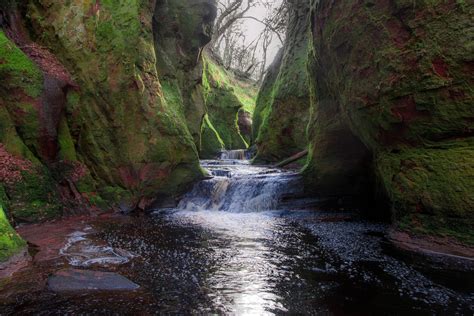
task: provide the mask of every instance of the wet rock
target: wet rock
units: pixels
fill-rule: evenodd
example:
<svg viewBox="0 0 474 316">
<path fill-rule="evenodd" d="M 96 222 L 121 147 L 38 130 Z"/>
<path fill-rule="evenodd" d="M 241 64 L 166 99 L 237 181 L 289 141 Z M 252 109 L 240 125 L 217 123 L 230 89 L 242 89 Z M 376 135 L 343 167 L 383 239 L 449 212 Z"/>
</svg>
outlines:
<svg viewBox="0 0 474 316">
<path fill-rule="evenodd" d="M 48 288 L 53 291 L 60 293 L 82 291 L 132 291 L 137 290 L 140 286 L 126 278 L 116 273 L 96 271 L 71 269 L 65 269 L 57 272 L 48 279 Z"/>
</svg>

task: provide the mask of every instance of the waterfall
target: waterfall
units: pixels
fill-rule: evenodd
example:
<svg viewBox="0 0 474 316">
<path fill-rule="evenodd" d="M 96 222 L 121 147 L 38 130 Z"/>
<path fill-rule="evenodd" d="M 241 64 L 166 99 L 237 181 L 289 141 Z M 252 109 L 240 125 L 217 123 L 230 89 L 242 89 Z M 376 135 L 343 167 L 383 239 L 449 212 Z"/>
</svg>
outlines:
<svg viewBox="0 0 474 316">
<path fill-rule="evenodd" d="M 221 159 L 224 160 L 244 160 L 247 158 L 246 155 L 246 150 L 240 149 L 239 150 L 235 150 L 223 151 L 221 154 Z"/>
<path fill-rule="evenodd" d="M 208 162 L 208 164 L 202 166 L 208 169 L 214 178 L 202 181 L 196 184 L 192 190 L 184 196 L 177 208 L 188 211 L 210 210 L 215 211 L 238 212 L 256 212 L 277 209 L 279 205 L 285 197 L 301 195 L 303 191 L 303 188 L 300 176 L 293 172 L 286 172 L 278 170 L 252 166 L 244 162 L 236 164 L 225 164 L 225 161 L 218 162 Z"/>
</svg>

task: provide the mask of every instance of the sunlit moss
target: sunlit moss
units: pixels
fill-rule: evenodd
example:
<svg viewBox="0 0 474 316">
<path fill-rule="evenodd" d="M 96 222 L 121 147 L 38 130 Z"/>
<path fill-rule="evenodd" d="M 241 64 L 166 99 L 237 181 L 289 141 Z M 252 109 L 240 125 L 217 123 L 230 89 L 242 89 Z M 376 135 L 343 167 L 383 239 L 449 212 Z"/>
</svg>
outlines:
<svg viewBox="0 0 474 316">
<path fill-rule="evenodd" d="M 0 185 L 0 262 L 7 260 L 11 256 L 17 253 L 26 246 L 26 242 L 19 236 L 11 226 L 5 213 L 6 207 L 6 203 L 7 199 L 2 185 Z"/>
<path fill-rule="evenodd" d="M 203 86 L 207 110 L 207 117 L 203 124 L 202 131 L 207 134 L 202 134 L 201 147 L 201 156 L 208 157 L 213 156 L 222 149 L 240 149 L 247 148 L 248 144 L 240 131 L 238 124 L 238 114 L 240 110 L 244 110 L 249 113 L 253 113 L 255 106 L 256 88 L 252 82 L 246 82 L 238 79 L 232 74 L 226 70 L 209 56 L 204 54 Z"/>
<path fill-rule="evenodd" d="M 0 77 L 5 80 L 3 84 L 7 84 L 11 88 L 22 88 L 31 97 L 37 97 L 41 94 L 42 88 L 42 75 L 39 69 L 13 42 L 8 39 L 2 30 L 0 30 Z"/>
</svg>

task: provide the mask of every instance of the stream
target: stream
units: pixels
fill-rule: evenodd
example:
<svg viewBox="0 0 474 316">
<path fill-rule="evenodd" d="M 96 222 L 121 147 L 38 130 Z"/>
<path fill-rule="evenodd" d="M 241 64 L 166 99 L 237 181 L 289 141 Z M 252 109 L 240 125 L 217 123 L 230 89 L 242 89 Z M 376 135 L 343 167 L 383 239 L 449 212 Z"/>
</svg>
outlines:
<svg viewBox="0 0 474 316">
<path fill-rule="evenodd" d="M 202 165 L 215 177 L 199 183 L 183 197 L 177 208 L 156 210 L 149 216 L 131 217 L 125 220 L 96 223 L 71 235 L 61 253 L 61 261 L 56 265 L 117 272 L 141 286 L 135 292 L 56 294 L 42 287 L 14 299 L 0 306 L 0 314 L 62 315 L 67 314 L 230 314 L 237 315 L 316 314 L 342 315 L 383 314 L 418 315 L 449 314 L 472 315 L 474 308 L 473 285 L 461 276 L 454 281 L 452 277 L 434 269 L 427 269 L 422 262 L 413 262 L 402 258 L 389 248 L 384 236 L 389 224 L 368 221 L 351 212 L 314 210 L 315 200 L 304 198 L 301 177 L 295 172 L 250 165 L 247 160 L 224 160 L 202 161 Z"/>
</svg>

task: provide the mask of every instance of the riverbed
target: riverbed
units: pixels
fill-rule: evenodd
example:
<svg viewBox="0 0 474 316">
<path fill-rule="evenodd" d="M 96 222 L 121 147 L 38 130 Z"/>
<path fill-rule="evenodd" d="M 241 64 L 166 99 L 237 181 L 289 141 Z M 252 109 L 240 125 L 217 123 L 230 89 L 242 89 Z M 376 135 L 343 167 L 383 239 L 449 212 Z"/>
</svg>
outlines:
<svg viewBox="0 0 474 316">
<path fill-rule="evenodd" d="M 245 161 L 226 160 L 222 161 L 204 161 L 203 165 L 214 177 L 196 185 L 175 208 L 158 209 L 146 216 L 112 216 L 86 221 L 67 235 L 57 255 L 33 265 L 17 274 L 5 284 L 0 292 L 0 314 L 62 315 L 67 314 L 231 314 L 240 315 L 313 314 L 343 315 L 388 314 L 418 315 L 449 314 L 472 315 L 474 298 L 472 278 L 448 274 L 401 256 L 391 249 L 385 237 L 389 223 L 367 221 L 355 212 L 318 209 L 316 201 L 303 197 L 300 176 L 295 172 L 251 165 Z M 57 293 L 48 288 L 48 277 L 56 271 L 65 268 L 115 272 L 141 286 L 138 290 L 117 292 L 97 292 Z"/>
</svg>

